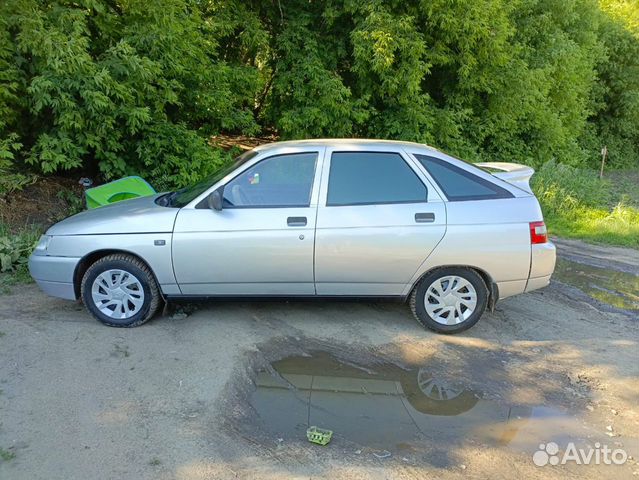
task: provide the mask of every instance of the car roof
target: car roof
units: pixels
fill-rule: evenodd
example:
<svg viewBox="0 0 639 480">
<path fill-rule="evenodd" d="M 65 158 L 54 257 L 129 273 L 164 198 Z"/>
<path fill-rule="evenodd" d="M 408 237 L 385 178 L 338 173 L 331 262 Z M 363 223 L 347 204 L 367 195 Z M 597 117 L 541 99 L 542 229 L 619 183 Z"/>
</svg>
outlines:
<svg viewBox="0 0 639 480">
<path fill-rule="evenodd" d="M 377 139 L 350 139 L 346 138 L 332 139 L 313 139 L 286 141 L 277 142 L 260 145 L 254 149 L 258 151 L 265 151 L 273 148 L 292 147 L 307 147 L 320 146 L 324 147 L 339 146 L 351 146 L 374 147 L 378 147 L 382 148 L 386 146 L 425 149 L 433 151 L 438 151 L 437 149 L 428 145 L 413 142 Z"/>
</svg>

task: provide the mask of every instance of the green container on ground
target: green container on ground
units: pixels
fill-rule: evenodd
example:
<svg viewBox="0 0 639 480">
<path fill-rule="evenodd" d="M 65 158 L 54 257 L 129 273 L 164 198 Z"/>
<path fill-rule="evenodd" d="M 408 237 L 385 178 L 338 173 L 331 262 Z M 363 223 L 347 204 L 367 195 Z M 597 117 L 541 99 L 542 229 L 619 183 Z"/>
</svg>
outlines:
<svg viewBox="0 0 639 480">
<path fill-rule="evenodd" d="M 329 430 L 322 429 L 315 426 L 312 426 L 307 429 L 307 438 L 310 442 L 315 443 L 321 445 L 327 445 L 330 441 L 332 437 L 333 431 Z"/>
<path fill-rule="evenodd" d="M 156 193 L 153 187 L 147 182 L 139 176 L 129 176 L 109 183 L 86 190 L 85 193 L 87 208 L 91 209 L 103 206 L 117 202 L 134 198 L 152 195 Z"/>
</svg>

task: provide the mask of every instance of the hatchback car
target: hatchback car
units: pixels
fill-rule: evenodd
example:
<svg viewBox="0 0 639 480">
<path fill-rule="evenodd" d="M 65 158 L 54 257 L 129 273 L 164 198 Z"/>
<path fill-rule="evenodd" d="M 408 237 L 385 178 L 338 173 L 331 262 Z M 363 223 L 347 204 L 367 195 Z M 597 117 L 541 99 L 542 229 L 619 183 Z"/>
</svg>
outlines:
<svg viewBox="0 0 639 480">
<path fill-rule="evenodd" d="M 438 332 L 455 333 L 475 325 L 486 308 L 493 309 L 497 300 L 546 286 L 555 266 L 555 247 L 548 240 L 540 206 L 527 183 L 534 170 L 521 165 L 496 163 L 472 165 L 428 146 L 414 143 L 370 140 L 309 140 L 267 144 L 243 154 L 229 167 L 192 186 L 177 191 L 124 201 L 78 214 L 53 225 L 41 239 L 29 260 L 30 273 L 44 292 L 71 300 L 81 298 L 89 311 L 103 324 L 121 327 L 137 326 L 152 318 L 163 301 L 201 297 L 393 297 L 407 300 L 418 323 Z"/>
</svg>

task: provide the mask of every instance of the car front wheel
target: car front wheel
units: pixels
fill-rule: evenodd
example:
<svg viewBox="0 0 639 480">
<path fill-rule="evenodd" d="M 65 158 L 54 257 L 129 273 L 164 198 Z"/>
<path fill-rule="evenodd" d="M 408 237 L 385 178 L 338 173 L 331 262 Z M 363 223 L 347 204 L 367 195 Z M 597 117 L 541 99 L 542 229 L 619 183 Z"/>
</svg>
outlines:
<svg viewBox="0 0 639 480">
<path fill-rule="evenodd" d="M 113 254 L 101 258 L 89 267 L 83 277 L 81 285 L 81 295 L 83 302 L 90 313 L 98 320 L 106 325 L 116 327 L 134 327 L 142 324 L 151 319 L 158 309 L 162 300 L 156 280 L 148 266 L 134 256 L 123 254 Z"/>
<path fill-rule="evenodd" d="M 457 333 L 472 327 L 479 319 L 485 310 L 488 298 L 488 291 L 484 281 L 478 273 L 470 269 L 459 267 L 448 267 L 434 270 L 426 275 L 413 290 L 410 299 L 410 306 L 413 313 L 418 322 L 425 327 L 439 333 Z"/>
</svg>

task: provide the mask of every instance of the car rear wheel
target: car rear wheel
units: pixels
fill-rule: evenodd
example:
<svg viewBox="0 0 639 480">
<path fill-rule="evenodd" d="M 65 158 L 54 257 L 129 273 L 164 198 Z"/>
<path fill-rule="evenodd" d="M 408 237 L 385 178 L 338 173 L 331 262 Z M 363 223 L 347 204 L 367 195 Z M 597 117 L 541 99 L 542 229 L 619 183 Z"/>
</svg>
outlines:
<svg viewBox="0 0 639 480">
<path fill-rule="evenodd" d="M 138 326 L 151 319 L 158 309 L 162 300 L 156 280 L 148 266 L 134 256 L 123 254 L 113 254 L 101 258 L 89 267 L 83 277 L 81 287 L 81 297 L 87 309 L 97 320 L 106 325 L 116 327 L 133 327 Z"/>
<path fill-rule="evenodd" d="M 488 298 L 488 290 L 482 277 L 473 270 L 461 267 L 448 267 L 435 270 L 427 274 L 413 290 L 410 299 L 410 307 L 417 321 L 423 326 L 439 333 L 457 333 L 472 327 L 479 319 L 485 310 Z"/>
</svg>

